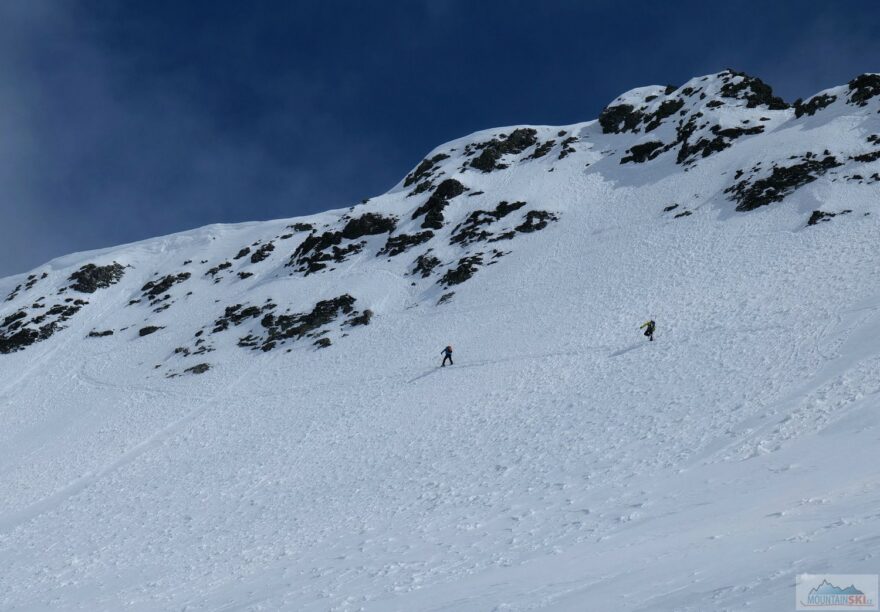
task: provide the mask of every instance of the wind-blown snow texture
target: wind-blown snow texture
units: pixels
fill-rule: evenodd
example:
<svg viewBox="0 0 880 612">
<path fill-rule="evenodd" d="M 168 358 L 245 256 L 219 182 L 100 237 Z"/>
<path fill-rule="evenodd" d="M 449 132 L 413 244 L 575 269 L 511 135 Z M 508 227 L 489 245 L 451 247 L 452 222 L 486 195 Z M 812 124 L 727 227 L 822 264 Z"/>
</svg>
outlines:
<svg viewBox="0 0 880 612">
<path fill-rule="evenodd" d="M 756 79 L 727 71 L 673 87 L 636 88 L 612 102 L 597 121 L 562 127 L 518 126 L 481 132 L 438 147 L 390 192 L 349 209 L 291 220 L 218 226 L 55 260 L 25 276 L 0 279 L 0 372 L 0 607 L 4 610 L 782 610 L 794 608 L 794 576 L 801 572 L 876 573 L 880 526 L 880 405 L 880 290 L 879 285 L 880 75 L 865 75 L 790 106 Z M 657 341 L 648 344 L 637 329 L 649 317 L 658 321 Z M 438 369 L 442 347 L 455 347 L 455 367 Z"/>
</svg>

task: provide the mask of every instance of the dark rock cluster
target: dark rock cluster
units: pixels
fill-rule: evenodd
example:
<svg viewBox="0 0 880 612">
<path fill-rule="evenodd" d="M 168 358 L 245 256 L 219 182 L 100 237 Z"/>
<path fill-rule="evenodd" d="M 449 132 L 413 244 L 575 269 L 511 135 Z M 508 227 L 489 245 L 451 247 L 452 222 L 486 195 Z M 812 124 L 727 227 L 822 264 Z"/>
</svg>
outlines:
<svg viewBox="0 0 880 612">
<path fill-rule="evenodd" d="M 724 83 L 720 89 L 720 95 L 729 98 L 745 100 L 747 108 L 765 107 L 771 110 L 785 110 L 790 106 L 780 98 L 773 95 L 771 87 L 756 77 L 751 76 L 744 73 L 728 70 L 723 73 L 722 79 Z M 736 83 L 734 77 L 742 77 Z"/>
<path fill-rule="evenodd" d="M 187 368 L 183 370 L 183 374 L 174 372 L 166 374 L 166 378 L 176 378 L 184 374 L 199 375 L 208 372 L 211 368 L 210 364 L 206 363 L 200 363 L 193 366 Z"/>
<path fill-rule="evenodd" d="M 880 158 L 880 149 L 875 149 L 875 150 L 866 152 L 866 153 L 853 156 L 850 157 L 851 160 L 863 163 L 873 162 Z M 880 145 L 880 135 L 875 134 L 868 136 L 867 141 L 869 144 Z"/>
<path fill-rule="evenodd" d="M 684 110 L 685 98 L 699 95 L 701 100 L 707 96 L 700 88 L 686 87 L 677 92 L 675 97 L 664 100 L 653 107 L 647 105 L 619 104 L 610 105 L 600 113 L 599 123 L 605 134 L 648 133 L 655 129 L 673 116 L 680 116 L 675 127 L 675 138 L 669 144 L 657 139 L 631 146 L 620 160 L 621 164 L 647 162 L 668 151 L 678 148 L 676 163 L 687 165 L 730 147 L 733 140 L 746 136 L 760 134 L 765 130 L 761 125 L 749 127 L 724 127 L 704 117 L 703 110 Z M 761 106 L 771 110 L 781 110 L 789 107 L 784 101 L 772 95 L 772 90 L 759 79 L 731 71 L 726 71 L 718 75 L 722 83 L 719 93 L 720 98 L 712 99 L 705 103 L 705 110 L 726 106 L 722 98 L 743 100 L 749 108 Z M 658 96 L 647 96 L 644 101 L 649 102 Z"/>
<path fill-rule="evenodd" d="M 821 159 L 809 152 L 801 163 L 788 166 L 773 166 L 770 175 L 757 179 L 746 179 L 739 182 L 726 189 L 725 193 L 731 194 L 731 199 L 737 202 L 736 211 L 749 211 L 771 203 L 781 201 L 798 188 L 815 180 L 829 170 L 842 165 L 834 156 L 827 155 Z"/>
<path fill-rule="evenodd" d="M 6 354 L 22 350 L 39 341 L 44 340 L 51 336 L 56 330 L 53 324 L 49 324 L 40 329 L 26 328 L 13 332 L 0 329 L 0 353 Z"/>
<path fill-rule="evenodd" d="M 105 266 L 100 266 L 90 263 L 85 265 L 71 275 L 68 280 L 74 281 L 70 288 L 76 291 L 84 293 L 93 293 L 99 289 L 106 288 L 118 282 L 122 277 L 124 273 L 124 267 L 120 264 L 115 262 Z"/>
<path fill-rule="evenodd" d="M 679 112 L 684 105 L 684 100 L 679 98 L 673 98 L 662 102 L 659 106 L 657 110 L 650 114 L 645 116 L 645 123 L 644 132 L 650 132 L 660 126 L 665 119 Z"/>
<path fill-rule="evenodd" d="M 470 166 L 485 173 L 504 168 L 508 166 L 498 161 L 506 154 L 518 154 L 537 143 L 537 131 L 532 128 L 518 128 L 509 135 L 501 138 L 494 138 L 486 142 L 473 144 L 474 148 L 482 152 L 470 161 Z"/>
<path fill-rule="evenodd" d="M 29 290 L 33 288 L 39 280 L 45 279 L 49 275 L 45 272 L 39 277 L 35 274 L 28 275 L 25 285 L 25 290 Z"/>
<path fill-rule="evenodd" d="M 221 271 L 232 267 L 232 263 L 228 261 L 224 261 L 216 266 L 209 269 L 205 274 L 213 277 L 217 275 Z"/>
<path fill-rule="evenodd" d="M 804 102 L 799 99 L 794 102 L 795 117 L 799 118 L 805 115 L 812 116 L 819 111 L 833 103 L 837 99 L 836 95 L 822 94 L 813 97 Z"/>
<path fill-rule="evenodd" d="M 641 163 L 653 159 L 658 155 L 665 150 L 663 142 L 657 141 L 652 141 L 633 146 L 626 152 L 629 154 L 621 158 L 620 164 L 630 163 L 628 162 Z"/>
<path fill-rule="evenodd" d="M 64 328 L 63 324 L 89 303 L 83 300 L 75 300 L 69 299 L 63 304 L 56 304 L 40 314 L 33 316 L 29 319 L 27 309 L 23 308 L 5 317 L 0 322 L 0 353 L 6 354 L 22 350 L 35 343 L 49 338 L 58 331 Z M 42 310 L 44 306 L 36 302 L 31 308 L 35 310 Z"/>
<path fill-rule="evenodd" d="M 598 121 L 604 134 L 619 134 L 627 132 L 637 132 L 645 117 L 644 112 L 636 109 L 633 105 L 628 104 L 608 105 L 599 113 Z"/>
<path fill-rule="evenodd" d="M 414 220 L 424 216 L 421 226 L 424 229 L 442 229 L 444 220 L 443 210 L 448 204 L 449 200 L 456 197 L 465 191 L 464 185 L 455 179 L 446 179 L 439 185 L 425 203 L 418 207 L 413 213 L 412 218 Z"/>
<path fill-rule="evenodd" d="M 550 222 L 558 221 L 558 217 L 551 212 L 539 210 L 531 210 L 526 213 L 523 223 L 515 228 L 516 232 L 529 233 L 541 230 L 547 227 Z"/>
<path fill-rule="evenodd" d="M 413 270 L 413 274 L 419 274 L 422 278 L 426 278 L 430 276 L 435 268 L 439 266 L 442 262 L 436 257 L 429 254 L 431 250 L 430 248 L 427 252 L 418 256 L 415 261 L 415 265 Z"/>
<path fill-rule="evenodd" d="M 209 371 L 210 367 L 209 363 L 201 363 L 185 369 L 183 372 L 196 375 L 205 373 L 205 372 Z"/>
<path fill-rule="evenodd" d="M 345 324 L 349 326 L 359 326 L 368 325 L 371 321 L 374 315 L 373 311 L 369 309 L 365 309 L 363 312 L 348 319 Z"/>
<path fill-rule="evenodd" d="M 453 292 L 448 292 L 441 295 L 442 296 L 438 299 L 437 304 L 438 306 L 449 302 L 454 297 L 455 293 Z"/>
<path fill-rule="evenodd" d="M 826 222 L 839 215 L 844 215 L 853 212 L 849 209 L 844 209 L 838 213 L 815 210 L 812 213 L 808 221 L 807 225 L 812 226 L 822 222 Z"/>
<path fill-rule="evenodd" d="M 562 160 L 570 154 L 575 152 L 576 150 L 572 145 L 579 140 L 576 136 L 571 136 L 563 140 L 561 144 L 561 148 L 558 157 L 559 160 Z"/>
<path fill-rule="evenodd" d="M 360 217 L 351 219 L 345 225 L 341 233 L 343 239 L 352 240 L 367 236 L 393 232 L 396 227 L 396 219 L 392 217 L 387 217 L 374 213 L 366 213 Z"/>
<path fill-rule="evenodd" d="M 356 300 L 347 293 L 336 298 L 318 302 L 310 312 L 292 314 L 288 313 L 278 314 L 276 305 L 271 299 L 261 306 L 236 304 L 225 308 L 224 314 L 215 321 L 211 333 L 220 333 L 248 322 L 259 320 L 259 327 L 252 327 L 251 332 L 238 339 L 237 346 L 268 351 L 288 340 L 298 340 L 304 337 L 319 338 L 331 331 L 325 327 L 348 314 L 348 318 L 339 323 L 339 328 L 369 325 L 374 315 L 368 308 L 359 313 L 354 307 Z M 180 347 L 174 352 L 187 356 L 211 350 L 203 347 L 192 354 L 186 347 Z M 200 337 L 196 343 L 197 348 L 202 341 Z M 320 344 L 329 347 L 329 342 Z M 204 332 L 200 331 L 195 336 L 199 336 Z"/>
<path fill-rule="evenodd" d="M 287 265 L 293 267 L 307 275 L 318 271 L 327 267 L 327 261 L 333 260 L 340 262 L 344 260 L 345 255 L 338 247 L 342 240 L 341 232 L 325 232 L 321 234 L 313 233 L 306 237 L 295 251 Z"/>
<path fill-rule="evenodd" d="M 684 106 L 684 100 L 678 96 L 664 101 L 658 105 L 657 109 L 649 112 L 646 105 L 639 109 L 630 104 L 617 104 L 608 106 L 600 112 L 598 120 L 604 134 L 619 134 L 627 132 L 637 133 L 643 126 L 646 132 L 654 130 L 662 124 L 663 120 L 679 111 Z M 667 96 L 677 89 L 673 86 L 668 86 L 665 92 Z M 652 101 L 657 96 L 649 96 L 646 102 Z"/>
<path fill-rule="evenodd" d="M 466 219 L 453 230 L 450 243 L 466 246 L 477 241 L 484 241 L 492 239 L 493 235 L 484 229 L 484 226 L 490 225 L 503 218 L 512 212 L 525 206 L 526 202 L 519 202 L 509 203 L 503 200 L 492 211 L 479 210 L 473 211 Z"/>
<path fill-rule="evenodd" d="M 709 129 L 713 137 L 700 138 L 691 143 L 688 136 L 684 137 L 676 161 L 680 164 L 686 164 L 698 156 L 704 158 L 721 151 L 731 146 L 732 141 L 743 136 L 761 134 L 764 130 L 764 126 L 756 126 L 749 128 L 722 128 L 716 124 Z"/>
<path fill-rule="evenodd" d="M 321 234 L 314 232 L 305 238 L 295 251 L 287 265 L 307 275 L 317 272 L 326 268 L 330 262 L 341 263 L 349 256 L 360 252 L 367 245 L 365 241 L 351 243 L 345 246 L 339 246 L 345 240 L 352 240 L 365 236 L 381 234 L 393 231 L 396 226 L 396 219 L 373 213 L 368 213 L 358 218 L 348 220 L 341 231 L 327 231 Z"/>
<path fill-rule="evenodd" d="M 880 95 L 880 74 L 862 74 L 849 82 L 848 87 L 849 93 L 848 102 L 861 107 L 866 105 L 870 99 Z"/>
<path fill-rule="evenodd" d="M 552 150 L 557 141 L 552 139 L 542 143 L 535 147 L 535 151 L 529 156 L 529 159 L 538 159 L 545 156 Z"/>
<path fill-rule="evenodd" d="M 385 245 L 377 254 L 377 256 L 385 255 L 394 256 L 401 254 L 413 247 L 426 242 L 434 237 L 434 232 L 430 231 L 424 231 L 412 235 L 404 234 L 389 237 Z"/>
<path fill-rule="evenodd" d="M 156 281 L 149 281 L 141 288 L 142 294 L 142 299 L 147 299 L 151 306 L 156 304 L 170 296 L 161 297 L 174 285 L 186 281 L 192 275 L 188 272 L 183 272 L 175 275 L 168 275 Z"/>
<path fill-rule="evenodd" d="M 271 253 L 275 250 L 274 244 L 272 242 L 268 242 L 259 247 L 256 251 L 252 253 L 250 259 L 251 263 L 258 263 L 268 258 Z"/>
<path fill-rule="evenodd" d="M 867 153 L 858 155 L 851 157 L 852 160 L 863 163 L 872 162 L 880 159 L 880 150 L 876 150 Z"/>
<path fill-rule="evenodd" d="M 240 304 L 236 304 L 225 308 L 223 315 L 214 322 L 212 333 L 218 333 L 227 330 L 231 326 L 237 326 L 249 319 L 260 317 L 262 314 L 275 308 L 275 305 L 270 302 L 261 307 L 253 306 L 244 307 Z"/>
<path fill-rule="evenodd" d="M 449 158 L 449 155 L 443 153 L 439 153 L 432 157 L 424 159 L 417 167 L 414 171 L 407 176 L 404 181 L 404 186 L 408 187 L 420 181 L 431 174 L 436 171 L 438 162 Z"/>
<path fill-rule="evenodd" d="M 448 270 L 441 278 L 439 282 L 445 286 L 457 285 L 466 281 L 472 277 L 483 263 L 482 254 L 475 254 L 460 259 L 455 267 Z"/>
<path fill-rule="evenodd" d="M 320 328 L 333 322 L 342 315 L 350 315 L 358 316 L 354 308 L 355 298 L 348 294 L 344 294 L 339 297 L 318 302 L 311 312 L 305 313 L 276 315 L 271 313 L 265 314 L 259 323 L 265 331 L 261 337 L 250 335 L 243 338 L 239 341 L 239 345 L 257 348 L 264 351 L 268 351 L 287 340 L 296 340 L 317 332 Z"/>
</svg>

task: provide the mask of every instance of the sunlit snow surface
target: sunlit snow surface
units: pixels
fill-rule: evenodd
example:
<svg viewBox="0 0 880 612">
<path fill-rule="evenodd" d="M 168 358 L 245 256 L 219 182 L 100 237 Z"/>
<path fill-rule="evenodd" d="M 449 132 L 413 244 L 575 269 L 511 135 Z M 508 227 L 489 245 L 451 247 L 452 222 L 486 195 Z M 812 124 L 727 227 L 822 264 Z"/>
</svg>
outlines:
<svg viewBox="0 0 880 612">
<path fill-rule="evenodd" d="M 880 131 L 879 97 L 864 107 L 836 104 L 797 120 L 792 110 L 720 108 L 731 123 L 769 117 L 767 129 L 683 169 L 672 151 L 644 164 L 619 164 L 627 148 L 675 130 L 666 124 L 651 134 L 602 134 L 597 123 L 537 128 L 539 141 L 556 138 L 556 148 L 545 157 L 509 156 L 506 170 L 458 172 L 463 146 L 512 130 L 493 130 L 439 147 L 434 153 L 457 149 L 440 166 L 477 195 L 451 198 L 435 240 L 394 258 L 375 256 L 387 236 L 371 236 L 365 249 L 330 271 L 291 276 L 285 265 L 305 233 L 275 243 L 276 251 L 245 280 L 228 273 L 219 284 L 204 272 L 257 240 L 277 239 L 294 220 L 206 228 L 113 249 L 64 257 L 34 271 L 48 276 L 0 307 L 0 318 L 59 289 L 84 262 L 128 264 L 120 283 L 81 297 L 90 303 L 49 339 L 0 359 L 0 610 L 400 610 L 778 611 L 793 609 L 796 573 L 877 573 L 880 538 L 880 247 L 880 183 L 847 178 L 880 172 L 880 161 L 856 164 L 846 158 L 872 149 L 865 139 Z M 368 326 L 332 329 L 332 346 L 320 350 L 304 339 L 267 352 L 235 346 L 244 329 L 208 335 L 215 351 L 188 359 L 173 353 L 232 304 L 275 302 L 298 313 L 347 292 L 376 314 Z M 467 253 L 448 237 L 472 210 L 491 208 L 501 201 L 522 201 L 559 217 L 544 230 L 472 249 L 510 252 L 449 290 L 411 273 L 414 257 L 430 248 L 446 265 Z M 724 192 L 737 170 L 826 149 L 846 163 L 773 204 L 742 213 Z M 366 212 L 397 215 L 401 234 L 419 230 L 410 216 L 431 192 L 410 196 L 402 184 L 363 205 L 299 220 L 319 225 Z M 159 314 L 131 301 L 150 279 L 187 270 L 193 277 L 173 289 L 175 305 Z M 574 152 L 559 160 L 560 129 L 578 137 Z M 659 323 L 655 343 L 646 342 L 637 327 L 650 317 Z M 811 211 L 852 212 L 808 228 Z M 167 377 L 201 361 L 212 366 L 206 374 Z M 451 343 L 456 365 L 440 369 L 440 350 Z M 0 279 L 0 300 L 26 278 Z M 141 338 L 137 330 L 150 323 L 165 328 Z M 109 338 L 86 338 L 89 331 L 115 329 Z"/>
</svg>

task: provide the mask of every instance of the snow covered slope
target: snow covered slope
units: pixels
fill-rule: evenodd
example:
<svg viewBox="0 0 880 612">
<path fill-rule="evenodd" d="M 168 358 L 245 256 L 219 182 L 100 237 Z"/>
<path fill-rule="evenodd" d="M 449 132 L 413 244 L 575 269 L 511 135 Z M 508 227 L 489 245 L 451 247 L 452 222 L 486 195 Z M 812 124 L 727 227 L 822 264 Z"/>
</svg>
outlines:
<svg viewBox="0 0 880 612">
<path fill-rule="evenodd" d="M 726 71 L 673 87 L 636 88 L 611 103 L 596 121 L 562 127 L 518 126 L 481 132 L 436 148 L 393 190 L 349 209 L 272 222 L 217 226 L 52 261 L 26 275 L 0 282 L 0 439 L 0 610 L 785 610 L 794 608 L 794 576 L 802 572 L 877 573 L 880 524 L 880 405 L 880 248 L 880 75 L 867 75 L 789 106 L 753 77 Z M 657 341 L 648 343 L 637 330 L 648 317 L 658 321 Z M 439 369 L 440 348 L 455 347 L 455 367 Z"/>
</svg>

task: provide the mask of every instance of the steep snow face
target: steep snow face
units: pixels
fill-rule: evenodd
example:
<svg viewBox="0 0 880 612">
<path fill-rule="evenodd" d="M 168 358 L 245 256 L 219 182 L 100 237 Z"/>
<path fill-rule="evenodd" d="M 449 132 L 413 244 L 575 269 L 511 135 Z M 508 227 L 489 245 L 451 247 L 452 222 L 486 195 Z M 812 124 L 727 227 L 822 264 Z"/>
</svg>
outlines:
<svg viewBox="0 0 880 612">
<path fill-rule="evenodd" d="M 615 99 L 595 121 L 567 126 L 515 126 L 481 132 L 437 147 L 389 192 L 350 208 L 297 219 L 217 226 L 57 260 L 0 284 L 0 563 L 0 607 L 4 609 L 369 610 L 459 609 L 779 610 L 793 608 L 794 576 L 800 572 L 873 573 L 880 484 L 876 470 L 880 295 L 876 287 L 880 148 L 880 75 L 868 75 L 788 105 L 756 78 L 727 71 L 673 87 L 639 87 Z M 637 330 L 648 317 L 658 321 L 657 341 L 648 343 Z M 437 368 L 445 345 L 454 346 L 454 367 Z"/>
</svg>

